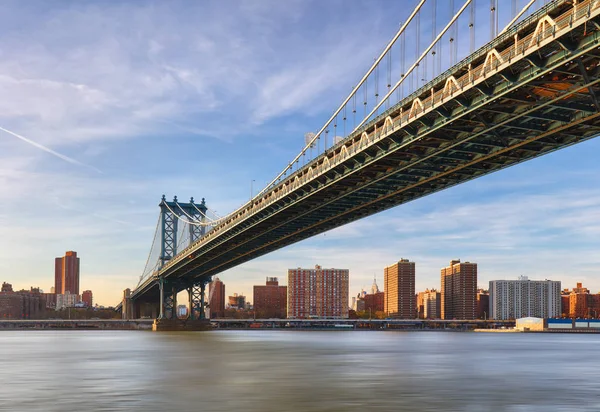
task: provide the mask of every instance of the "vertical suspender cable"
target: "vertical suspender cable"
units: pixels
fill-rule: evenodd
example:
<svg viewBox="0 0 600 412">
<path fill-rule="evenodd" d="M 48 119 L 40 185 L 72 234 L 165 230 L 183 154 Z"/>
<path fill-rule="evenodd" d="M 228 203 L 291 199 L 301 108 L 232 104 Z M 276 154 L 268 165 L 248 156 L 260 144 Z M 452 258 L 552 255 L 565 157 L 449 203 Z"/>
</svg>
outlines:
<svg viewBox="0 0 600 412">
<path fill-rule="evenodd" d="M 392 48 L 388 53 L 388 71 L 387 86 L 387 90 L 389 94 L 390 88 L 391 86 L 392 88 Z M 385 103 L 385 108 L 386 110 L 390 108 L 390 101 L 388 98 Z"/>
<path fill-rule="evenodd" d="M 431 42 L 435 37 L 435 33 L 437 22 L 436 23 L 437 13 L 437 0 L 432 0 L 431 5 Z M 431 76 L 432 80 L 436 75 L 435 68 L 435 56 L 436 52 L 435 47 L 431 53 Z"/>
<path fill-rule="evenodd" d="M 346 124 L 347 116 L 346 114 L 347 110 L 346 106 L 344 106 L 343 115 L 343 120 L 344 124 L 343 127 L 343 136 L 346 137 Z"/>
<path fill-rule="evenodd" d="M 365 82 L 363 87 L 364 95 L 364 102 L 363 100 L 364 112 L 366 116 L 367 107 L 368 89 L 367 91 L 368 82 Z"/>
<path fill-rule="evenodd" d="M 407 75 L 413 72 L 418 63 L 429 53 L 437 41 L 447 32 L 451 25 L 455 23 L 458 18 L 463 12 L 471 2 L 473 0 L 466 0 L 463 5 L 450 21 L 438 35 L 432 44 L 430 44 L 417 60 L 409 69 L 407 72 Z M 355 129 L 355 131 L 362 126 L 368 121 L 378 108 L 379 107 L 375 107 L 360 123 Z M 393 93 L 402 83 L 404 79 L 401 78 L 394 86 L 389 93 Z M 389 97 L 385 95 L 384 100 Z"/>
<path fill-rule="evenodd" d="M 450 45 L 449 50 L 450 48 L 450 66 L 454 65 L 456 61 L 456 57 L 455 46 L 457 42 L 456 39 L 456 35 L 457 23 L 454 23 L 450 30 L 450 37 L 449 41 Z M 455 13 L 454 12 L 454 0 L 450 0 L 450 6 L 451 14 Z"/>
<path fill-rule="evenodd" d="M 493 41 L 496 36 L 496 31 L 495 29 L 496 25 L 495 23 L 496 19 L 495 17 L 496 13 L 496 9 L 495 5 L 496 1 L 494 0 L 490 0 L 490 39 L 488 40 Z"/>
<path fill-rule="evenodd" d="M 494 28 L 495 36 L 497 36 L 499 31 L 499 13 L 498 9 L 499 3 L 498 5 L 498 0 L 495 0 L 495 9 L 496 7 L 495 17 Z"/>
<path fill-rule="evenodd" d="M 415 28 L 416 26 L 416 39 L 415 58 L 419 55 L 420 47 L 420 17 L 421 13 L 420 12 L 417 14 Z M 419 74 L 420 70 L 419 68 L 419 64 L 418 62 L 417 67 L 417 68 L 415 72 L 415 76 L 417 77 L 416 82 L 416 86 L 411 85 L 411 92 L 419 88 Z M 412 76 L 411 79 L 411 83 L 412 83 L 414 76 Z"/>
<path fill-rule="evenodd" d="M 423 60 L 422 70 L 422 74 L 421 77 L 424 82 L 428 77 L 428 56 L 426 56 Z M 423 37 L 426 38 L 428 37 L 426 36 L 425 35 L 425 30 L 423 30 Z M 426 23 L 425 26 L 426 28 Z"/>
<path fill-rule="evenodd" d="M 353 115 L 353 128 L 355 127 L 356 123 L 356 92 L 353 97 L 353 111 L 352 109 Z"/>
<path fill-rule="evenodd" d="M 470 53 L 474 53 L 475 41 L 475 19 L 476 13 L 475 15 L 476 7 L 476 0 L 473 0 L 473 1 L 470 6 L 470 21 L 469 25 L 470 33 Z"/>
<path fill-rule="evenodd" d="M 406 46 L 405 35 L 402 35 L 401 40 L 401 78 L 405 78 L 405 64 Z M 402 87 L 401 90 L 401 94 L 400 99 L 404 98 L 404 87 Z M 366 117 L 366 112 L 365 115 Z"/>
<path fill-rule="evenodd" d="M 433 42 L 435 38 L 437 30 L 437 0 L 432 0 L 432 34 L 431 41 Z M 437 62 L 436 55 L 438 52 L 439 45 L 436 44 L 431 54 L 432 56 L 432 78 L 436 77 L 438 72 L 437 71 Z"/>
<path fill-rule="evenodd" d="M 376 106 L 378 102 L 379 92 L 378 94 L 379 88 L 379 65 L 377 65 L 375 69 L 374 82 L 375 80 L 375 95 L 374 93 L 375 101 Z"/>
</svg>

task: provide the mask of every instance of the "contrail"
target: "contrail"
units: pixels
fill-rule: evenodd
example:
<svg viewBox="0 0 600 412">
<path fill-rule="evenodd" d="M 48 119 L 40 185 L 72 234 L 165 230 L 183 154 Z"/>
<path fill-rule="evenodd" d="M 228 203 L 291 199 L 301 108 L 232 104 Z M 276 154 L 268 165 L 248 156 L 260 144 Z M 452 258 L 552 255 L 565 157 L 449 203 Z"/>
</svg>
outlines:
<svg viewBox="0 0 600 412">
<path fill-rule="evenodd" d="M 102 171 L 90 165 L 85 164 L 74 159 L 59 153 L 51 149 L 29 139 L 23 136 L 2 127 L 0 127 L 0 131 L 1 130 L 18 138 L 38 148 L 59 158 L 69 163 L 88 168 L 92 169 L 99 173 L 102 173 Z"/>
</svg>

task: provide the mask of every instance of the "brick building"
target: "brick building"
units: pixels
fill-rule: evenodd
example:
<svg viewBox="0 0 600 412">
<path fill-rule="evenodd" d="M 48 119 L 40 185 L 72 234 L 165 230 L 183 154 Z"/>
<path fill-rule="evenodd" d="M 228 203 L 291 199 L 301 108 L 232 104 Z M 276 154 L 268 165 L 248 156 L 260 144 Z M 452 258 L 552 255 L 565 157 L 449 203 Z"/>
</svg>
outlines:
<svg viewBox="0 0 600 412">
<path fill-rule="evenodd" d="M 561 293 L 561 311 L 562 317 L 570 317 L 570 293 L 568 289 L 564 289 Z"/>
<path fill-rule="evenodd" d="M 362 290 L 357 299 L 357 307 L 362 311 L 370 312 L 371 314 L 375 314 L 377 312 L 384 312 L 385 304 L 385 293 L 380 291 L 376 282 L 375 278 L 369 294 L 363 290 Z"/>
<path fill-rule="evenodd" d="M 577 287 L 572 289 L 568 296 L 569 301 L 568 312 L 568 317 L 577 318 L 597 318 L 600 314 L 600 294 L 591 294 L 589 290 L 583 287 L 581 283 L 577 283 Z M 563 295 L 561 299 L 565 296 Z"/>
<path fill-rule="evenodd" d="M 38 319 L 44 316 L 45 312 L 46 304 L 42 294 L 40 292 L 39 288 L 31 288 L 29 291 L 25 290 L 14 292 L 11 285 L 7 283 L 3 283 L 0 293 L 0 319 Z"/>
<path fill-rule="evenodd" d="M 385 302 L 385 292 L 377 292 L 373 294 L 368 294 L 364 296 L 364 310 L 373 312 L 371 313 L 380 312 L 384 312 Z"/>
<path fill-rule="evenodd" d="M 64 257 L 55 258 L 55 294 L 62 294 L 69 293 L 72 294 L 79 295 L 80 262 L 76 252 L 72 251 L 67 251 Z"/>
<path fill-rule="evenodd" d="M 287 286 L 279 286 L 277 277 L 266 277 L 266 285 L 255 285 L 253 288 L 253 296 L 254 310 L 257 318 L 286 318 L 287 314 Z"/>
<path fill-rule="evenodd" d="M 461 263 L 460 260 L 452 260 L 449 266 L 441 269 L 441 319 L 454 319 L 469 320 L 476 319 L 477 311 L 476 299 L 477 281 L 477 264 L 468 262 Z"/>
<path fill-rule="evenodd" d="M 415 307 L 416 307 L 415 298 L 415 262 L 411 262 L 407 259 L 402 259 L 394 264 L 384 268 L 384 287 L 385 291 L 384 304 L 384 311 L 390 316 L 403 319 L 412 319 L 416 318 Z"/>
<path fill-rule="evenodd" d="M 224 317 L 225 311 L 225 286 L 223 282 L 217 277 L 214 281 L 209 284 L 209 318 L 219 318 Z"/>
<path fill-rule="evenodd" d="M 325 317 L 342 318 L 348 318 L 349 284 L 349 269 L 325 269 L 317 264 L 314 269 L 304 269 L 300 268 L 288 270 L 288 305 L 287 316 L 293 318 Z"/>
<path fill-rule="evenodd" d="M 89 308 L 93 307 L 93 294 L 91 290 L 85 290 L 87 291 L 83 291 L 81 300 L 84 305 Z"/>
<path fill-rule="evenodd" d="M 490 319 L 489 302 L 489 292 L 482 289 L 477 290 L 477 313 L 476 315 L 477 319 Z"/>
</svg>

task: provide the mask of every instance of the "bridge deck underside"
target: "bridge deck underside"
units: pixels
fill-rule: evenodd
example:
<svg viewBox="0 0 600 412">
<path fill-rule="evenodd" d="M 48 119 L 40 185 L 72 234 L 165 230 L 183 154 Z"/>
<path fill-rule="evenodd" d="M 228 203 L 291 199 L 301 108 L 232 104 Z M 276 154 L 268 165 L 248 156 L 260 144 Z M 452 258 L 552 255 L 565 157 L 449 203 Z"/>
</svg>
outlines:
<svg viewBox="0 0 600 412">
<path fill-rule="evenodd" d="M 489 77 L 485 82 L 467 90 L 438 108 L 408 124 L 389 133 L 386 137 L 358 152 L 333 168 L 309 181 L 285 197 L 244 220 L 228 231 L 208 241 L 163 275 L 173 279 L 180 279 L 182 286 L 197 278 L 213 275 L 252 259 L 291 244 L 345 224 L 495 171 L 588 139 L 600 133 L 599 70 L 598 26 L 594 22 L 583 27 L 574 28 L 567 38 L 558 38 L 540 49 L 535 56 L 518 61 L 505 70 Z M 154 295 L 157 289 L 151 281 L 138 293 Z"/>
</svg>

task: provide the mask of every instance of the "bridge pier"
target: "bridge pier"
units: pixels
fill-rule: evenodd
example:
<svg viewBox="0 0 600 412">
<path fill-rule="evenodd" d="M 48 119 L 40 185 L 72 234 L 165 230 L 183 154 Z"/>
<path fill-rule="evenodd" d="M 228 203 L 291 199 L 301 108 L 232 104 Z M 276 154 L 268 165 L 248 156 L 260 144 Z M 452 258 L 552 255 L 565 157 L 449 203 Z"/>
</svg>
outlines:
<svg viewBox="0 0 600 412">
<path fill-rule="evenodd" d="M 210 278 L 208 279 L 203 279 L 199 281 L 194 283 L 187 288 L 189 300 L 189 312 L 188 319 L 192 320 L 199 319 L 206 319 L 205 312 L 206 305 L 205 298 L 205 294 L 206 284 L 210 282 Z"/>
<path fill-rule="evenodd" d="M 205 319 L 155 319 L 152 329 L 154 331 L 201 331 L 212 330 L 209 320 Z"/>
<path fill-rule="evenodd" d="M 158 282 L 160 295 L 159 300 L 159 314 L 158 319 L 176 319 L 177 293 L 176 285 L 174 283 L 168 282 L 163 278 L 159 278 Z"/>
<path fill-rule="evenodd" d="M 133 306 L 131 296 L 131 290 L 128 288 L 124 290 L 122 302 L 122 319 L 124 320 L 128 320 L 133 319 L 134 314 L 133 313 Z"/>
<path fill-rule="evenodd" d="M 202 331 L 212 329 L 209 321 L 205 319 L 204 312 L 205 303 L 204 296 L 205 288 L 207 281 L 202 280 L 193 284 L 187 288 L 189 300 L 189 315 L 187 319 L 178 319 L 176 310 L 177 306 L 177 294 L 179 290 L 179 285 L 175 282 L 169 282 L 160 277 L 158 283 L 160 292 L 159 313 L 158 318 L 155 319 L 153 326 L 153 331 Z"/>
</svg>

